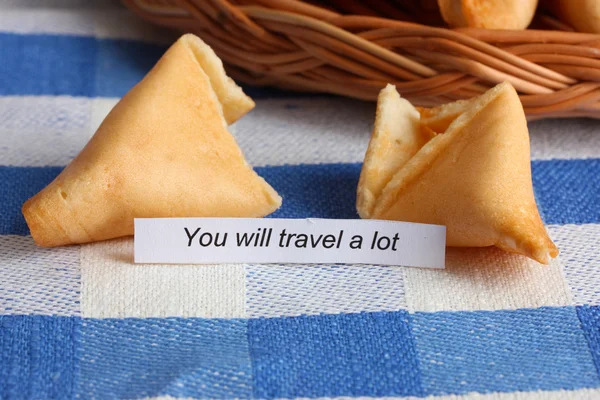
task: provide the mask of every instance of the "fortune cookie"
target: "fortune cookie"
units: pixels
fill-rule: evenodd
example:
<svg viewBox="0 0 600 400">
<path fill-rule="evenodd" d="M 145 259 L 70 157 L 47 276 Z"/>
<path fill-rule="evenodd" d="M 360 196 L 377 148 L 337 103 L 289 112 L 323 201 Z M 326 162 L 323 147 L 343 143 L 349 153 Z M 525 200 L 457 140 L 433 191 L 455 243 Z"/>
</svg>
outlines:
<svg viewBox="0 0 600 400">
<path fill-rule="evenodd" d="M 184 35 L 172 46 L 145 77 L 120 100 L 79 155 L 46 187 L 24 204 L 22 210 L 34 240 L 38 245 L 47 247 L 96 241 L 134 234 L 134 217 L 263 217 L 280 207 L 281 199 L 274 189 L 253 171 L 227 128 L 227 123 L 235 121 L 254 107 L 254 102 L 226 75 L 221 62 L 209 47 L 194 35 Z"/>
<path fill-rule="evenodd" d="M 394 86 L 388 85 L 379 95 L 374 129 L 364 161 L 357 192 L 357 211 L 362 218 L 394 220 L 445 225 L 447 229 L 447 245 L 461 247 L 481 247 L 494 245 L 506 251 L 522 254 L 545 264 L 558 255 L 558 250 L 548 236 L 538 211 L 534 197 L 531 174 L 529 137 L 525 115 L 516 91 L 509 83 L 502 83 L 474 99 L 457 102 L 430 109 L 417 109 L 399 95 Z"/>
</svg>

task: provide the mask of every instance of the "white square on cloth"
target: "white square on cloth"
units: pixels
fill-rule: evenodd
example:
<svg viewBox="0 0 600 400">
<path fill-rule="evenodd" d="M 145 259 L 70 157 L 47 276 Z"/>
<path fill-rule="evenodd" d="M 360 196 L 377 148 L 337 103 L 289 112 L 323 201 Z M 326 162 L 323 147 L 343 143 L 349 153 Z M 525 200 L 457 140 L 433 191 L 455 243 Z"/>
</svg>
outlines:
<svg viewBox="0 0 600 400">
<path fill-rule="evenodd" d="M 565 276 L 571 290 L 576 305 L 600 305 L 600 253 L 600 224 L 585 224 L 583 225 L 557 225 L 549 227 L 550 233 L 560 251 L 560 258 L 564 267 Z"/>
<path fill-rule="evenodd" d="M 179 265 L 133 264 L 133 238 L 124 238 L 83 245 L 81 249 L 81 260 L 82 280 L 81 303 L 83 317 L 102 318 L 116 318 L 137 317 L 141 318 L 162 317 L 240 318 L 245 316 L 244 307 L 245 280 L 244 267 L 240 264 L 202 265 Z"/>
<path fill-rule="evenodd" d="M 416 312 L 491 310 L 529 308 L 548 306 L 564 306 L 573 304 L 569 290 L 562 272 L 559 259 L 555 259 L 547 267 L 523 256 L 506 253 L 494 247 L 487 248 L 447 248 L 446 270 L 431 270 L 412 268 L 406 268 L 405 281 L 406 299 L 409 311 Z"/>
<path fill-rule="evenodd" d="M 274 264 L 272 265 L 248 265 L 247 270 L 247 313 L 249 318 L 351 313 L 386 311 L 394 311 L 406 309 L 406 305 L 403 280 L 405 267 L 365 265 L 326 265 Z"/>
</svg>

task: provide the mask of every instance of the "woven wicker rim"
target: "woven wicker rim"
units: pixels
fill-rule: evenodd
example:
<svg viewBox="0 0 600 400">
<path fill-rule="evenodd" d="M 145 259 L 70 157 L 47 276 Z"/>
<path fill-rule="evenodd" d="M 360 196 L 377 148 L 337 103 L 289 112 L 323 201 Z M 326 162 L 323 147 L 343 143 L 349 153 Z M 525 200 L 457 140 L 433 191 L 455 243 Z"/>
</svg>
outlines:
<svg viewBox="0 0 600 400">
<path fill-rule="evenodd" d="M 477 29 L 447 29 L 370 16 L 342 15 L 298 0 L 272 0 L 238 1 L 235 5 L 225 0 L 123 0 L 135 12 L 153 23 L 198 35 L 212 47 L 227 65 L 228 72 L 237 80 L 256 85 L 273 85 L 287 89 L 332 93 L 365 100 L 375 100 L 380 89 L 388 83 L 394 84 L 402 95 L 420 106 L 432 106 L 478 95 L 500 82 L 509 81 L 518 90 L 528 118 L 561 117 L 600 117 L 600 35 L 550 30 L 496 31 Z"/>
</svg>

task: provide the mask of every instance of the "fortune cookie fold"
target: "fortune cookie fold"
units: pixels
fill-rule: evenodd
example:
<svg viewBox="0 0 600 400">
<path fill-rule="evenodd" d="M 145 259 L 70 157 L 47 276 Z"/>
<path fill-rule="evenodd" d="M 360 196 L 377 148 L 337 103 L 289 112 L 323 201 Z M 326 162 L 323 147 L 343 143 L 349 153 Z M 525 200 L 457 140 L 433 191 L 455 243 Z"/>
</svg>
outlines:
<svg viewBox="0 0 600 400">
<path fill-rule="evenodd" d="M 481 247 L 494 245 L 506 251 L 522 254 L 545 264 L 558 255 L 558 250 L 547 234 L 536 205 L 532 186 L 529 139 L 526 119 L 517 93 L 509 83 L 503 83 L 476 98 L 429 109 L 417 109 L 398 95 L 394 87 L 390 85 L 380 92 L 374 129 L 365 158 L 357 192 L 357 210 L 362 218 L 384 219 L 445 225 L 447 229 L 447 245 L 461 247 Z"/>
<path fill-rule="evenodd" d="M 103 240 L 132 234 L 135 217 L 262 217 L 276 210 L 281 205 L 281 199 L 274 189 L 253 171 L 227 128 L 227 122 L 233 122 L 254 107 L 254 102 L 225 74 L 221 62 L 208 46 L 194 35 L 185 35 L 170 48 L 143 80 L 124 96 L 109 114 L 84 149 L 47 187 L 25 203 L 22 210 L 35 242 L 46 247 Z"/>
</svg>

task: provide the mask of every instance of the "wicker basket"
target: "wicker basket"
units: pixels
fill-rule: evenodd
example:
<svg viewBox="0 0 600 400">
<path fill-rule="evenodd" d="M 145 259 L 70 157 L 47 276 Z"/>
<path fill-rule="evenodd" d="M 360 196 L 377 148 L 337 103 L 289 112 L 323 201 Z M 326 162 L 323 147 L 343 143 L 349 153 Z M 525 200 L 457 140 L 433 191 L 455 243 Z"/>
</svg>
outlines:
<svg viewBox="0 0 600 400">
<path fill-rule="evenodd" d="M 197 34 L 212 47 L 227 65 L 228 72 L 237 80 L 256 85 L 272 85 L 288 89 L 331 93 L 373 101 L 385 83 L 394 83 L 402 95 L 418 105 L 431 106 L 478 95 L 501 81 L 510 81 L 518 91 L 529 119 L 582 116 L 600 118 L 600 35 L 553 30 L 497 31 L 478 29 L 450 29 L 398 20 L 408 18 L 400 9 L 391 6 L 381 7 L 387 2 L 369 2 L 385 9 L 378 14 L 394 17 L 390 19 L 383 18 L 359 1 L 331 1 L 327 3 L 342 3 L 353 15 L 347 15 L 307 2 L 295 0 L 124 0 L 125 4 L 142 17 L 157 24 Z M 546 23 L 560 28 L 559 24 L 546 19 Z"/>
</svg>

